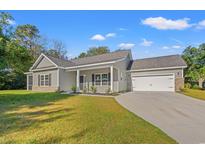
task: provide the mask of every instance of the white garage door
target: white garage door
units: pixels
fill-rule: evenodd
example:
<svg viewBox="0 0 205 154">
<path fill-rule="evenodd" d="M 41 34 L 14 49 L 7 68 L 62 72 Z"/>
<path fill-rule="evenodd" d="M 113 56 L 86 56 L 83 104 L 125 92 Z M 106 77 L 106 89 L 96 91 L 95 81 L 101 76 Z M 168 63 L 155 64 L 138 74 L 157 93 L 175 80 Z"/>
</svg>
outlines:
<svg viewBox="0 0 205 154">
<path fill-rule="evenodd" d="M 174 75 L 154 75 L 150 76 L 134 76 L 132 77 L 132 81 L 133 91 L 175 91 L 175 87 L 174 86 L 175 84 Z"/>
</svg>

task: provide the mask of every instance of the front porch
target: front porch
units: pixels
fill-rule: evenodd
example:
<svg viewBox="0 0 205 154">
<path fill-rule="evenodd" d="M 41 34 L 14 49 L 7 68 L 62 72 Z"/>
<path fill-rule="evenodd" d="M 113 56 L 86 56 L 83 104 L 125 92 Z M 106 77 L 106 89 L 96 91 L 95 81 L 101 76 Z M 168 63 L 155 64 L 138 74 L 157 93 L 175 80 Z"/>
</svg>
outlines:
<svg viewBox="0 0 205 154">
<path fill-rule="evenodd" d="M 92 92 L 91 87 L 95 87 L 96 89 L 96 93 L 101 93 L 118 92 L 119 90 L 118 73 L 119 71 L 111 65 L 112 66 L 97 67 L 99 68 L 93 67 L 81 69 L 76 69 L 76 86 L 77 92 L 89 93 Z"/>
</svg>

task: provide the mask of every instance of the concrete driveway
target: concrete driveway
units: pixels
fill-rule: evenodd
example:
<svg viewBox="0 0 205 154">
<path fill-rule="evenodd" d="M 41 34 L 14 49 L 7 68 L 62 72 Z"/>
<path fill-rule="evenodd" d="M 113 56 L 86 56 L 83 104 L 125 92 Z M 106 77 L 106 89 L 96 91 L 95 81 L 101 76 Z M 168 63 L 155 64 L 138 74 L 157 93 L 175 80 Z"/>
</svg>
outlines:
<svg viewBox="0 0 205 154">
<path fill-rule="evenodd" d="M 171 137 L 175 139 L 178 143 L 205 143 L 205 101 L 200 100 L 189 97 L 178 93 L 166 92 L 130 92 L 117 96 L 116 99 L 119 103 L 130 111 L 141 117 L 147 121 L 148 121 L 162 130 Z"/>
</svg>

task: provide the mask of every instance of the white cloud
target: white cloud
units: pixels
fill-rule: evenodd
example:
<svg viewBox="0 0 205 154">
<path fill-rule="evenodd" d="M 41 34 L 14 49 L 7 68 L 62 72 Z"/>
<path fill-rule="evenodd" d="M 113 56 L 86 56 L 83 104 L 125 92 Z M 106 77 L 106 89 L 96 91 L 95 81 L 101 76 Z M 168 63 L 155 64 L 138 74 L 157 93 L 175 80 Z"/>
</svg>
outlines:
<svg viewBox="0 0 205 154">
<path fill-rule="evenodd" d="M 182 47 L 178 45 L 173 45 L 172 48 L 175 49 L 180 49 Z"/>
<path fill-rule="evenodd" d="M 178 19 L 176 20 L 168 19 L 161 17 L 152 17 L 148 18 L 144 19 L 146 20 L 142 20 L 142 23 L 145 25 L 152 26 L 150 27 L 155 28 L 159 30 L 181 30 L 191 27 L 192 25 L 188 23 L 189 19 L 188 18 Z"/>
<path fill-rule="evenodd" d="M 163 46 L 162 48 L 163 50 L 174 49 L 178 49 L 183 48 L 179 45 L 174 45 L 170 46 Z"/>
<path fill-rule="evenodd" d="M 11 25 L 15 25 L 17 23 L 13 20 L 8 19 L 7 22 L 7 23 Z"/>
<path fill-rule="evenodd" d="M 140 45 L 145 46 L 150 46 L 154 43 L 151 41 L 149 41 L 145 39 L 142 39 L 142 43 L 140 43 Z"/>
<path fill-rule="evenodd" d="M 107 33 L 105 37 L 109 38 L 110 37 L 115 37 L 116 35 L 116 33 L 108 33 L 108 35 Z"/>
<path fill-rule="evenodd" d="M 167 46 L 163 46 L 162 49 L 167 50 L 171 48 Z"/>
<path fill-rule="evenodd" d="M 204 29 L 205 27 L 205 20 L 203 20 L 199 22 L 196 26 L 197 29 Z"/>
<path fill-rule="evenodd" d="M 106 39 L 105 37 L 100 34 L 97 34 L 93 36 L 89 39 L 93 40 L 102 41 Z"/>
<path fill-rule="evenodd" d="M 134 47 L 136 45 L 132 43 L 122 43 L 118 45 L 120 49 L 130 49 Z"/>
</svg>

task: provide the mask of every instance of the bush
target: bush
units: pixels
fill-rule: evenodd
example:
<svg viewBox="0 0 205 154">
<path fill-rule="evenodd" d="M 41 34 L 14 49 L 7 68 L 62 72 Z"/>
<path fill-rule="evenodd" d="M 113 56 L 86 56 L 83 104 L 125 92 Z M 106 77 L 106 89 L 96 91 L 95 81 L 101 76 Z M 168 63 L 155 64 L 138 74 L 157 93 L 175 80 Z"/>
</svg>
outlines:
<svg viewBox="0 0 205 154">
<path fill-rule="evenodd" d="M 97 92 L 97 88 L 95 86 L 91 86 L 90 88 L 92 92 L 92 93 L 96 93 Z"/>
<path fill-rule="evenodd" d="M 200 89 L 200 87 L 196 84 L 191 87 L 194 89 Z"/>
<path fill-rule="evenodd" d="M 184 88 L 189 88 L 190 89 L 191 88 L 191 84 L 189 83 L 185 83 Z"/>
<path fill-rule="evenodd" d="M 83 88 L 83 93 L 87 93 L 87 88 Z"/>
<path fill-rule="evenodd" d="M 77 87 L 76 86 L 72 86 L 71 89 L 73 92 L 74 93 L 76 93 Z"/>
<path fill-rule="evenodd" d="M 110 94 L 111 92 L 110 87 L 105 91 L 107 93 L 105 94 Z"/>
</svg>

